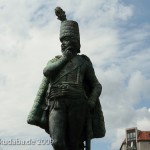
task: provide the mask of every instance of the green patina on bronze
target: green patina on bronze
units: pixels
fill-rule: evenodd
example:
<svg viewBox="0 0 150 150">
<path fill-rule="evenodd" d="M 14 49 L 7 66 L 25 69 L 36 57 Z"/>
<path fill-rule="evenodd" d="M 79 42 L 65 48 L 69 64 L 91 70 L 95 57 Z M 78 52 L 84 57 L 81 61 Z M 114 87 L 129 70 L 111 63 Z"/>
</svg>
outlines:
<svg viewBox="0 0 150 150">
<path fill-rule="evenodd" d="M 99 99 L 102 89 L 102 87 L 95 75 L 94 69 L 92 63 L 89 58 L 85 55 L 77 55 L 80 51 L 80 37 L 79 30 L 77 22 L 68 20 L 67 21 L 65 13 L 59 6 L 55 10 L 56 15 L 57 15 L 59 20 L 61 20 L 60 39 L 62 43 L 62 55 L 57 56 L 49 61 L 43 71 L 44 76 L 32 108 L 28 116 L 27 122 L 32 125 L 38 126 L 44 129 L 51 137 L 54 150 L 84 150 L 83 143 L 86 140 L 86 149 L 89 150 L 90 148 L 90 139 L 96 138 L 100 138 L 104 137 L 106 132 L 105 127 L 104 118 L 101 106 Z"/>
</svg>

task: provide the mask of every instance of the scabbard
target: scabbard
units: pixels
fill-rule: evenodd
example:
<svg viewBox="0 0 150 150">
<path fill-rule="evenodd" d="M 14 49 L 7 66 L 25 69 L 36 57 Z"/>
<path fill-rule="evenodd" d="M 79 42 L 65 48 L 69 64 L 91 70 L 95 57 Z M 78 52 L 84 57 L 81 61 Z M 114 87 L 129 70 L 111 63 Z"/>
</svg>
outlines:
<svg viewBox="0 0 150 150">
<path fill-rule="evenodd" d="M 86 150 L 91 150 L 91 140 L 92 139 L 88 138 L 86 140 Z"/>
<path fill-rule="evenodd" d="M 87 120 L 86 133 L 86 150 L 91 150 L 91 143 L 90 130 L 90 122 L 91 124 L 90 111 L 88 107 L 87 114 Z"/>
</svg>

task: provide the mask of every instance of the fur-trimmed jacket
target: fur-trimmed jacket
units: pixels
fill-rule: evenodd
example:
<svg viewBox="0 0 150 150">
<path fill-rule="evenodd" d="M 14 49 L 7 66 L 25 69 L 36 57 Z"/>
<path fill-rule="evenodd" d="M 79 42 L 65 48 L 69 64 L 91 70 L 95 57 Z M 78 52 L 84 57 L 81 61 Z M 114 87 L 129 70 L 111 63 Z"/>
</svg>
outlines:
<svg viewBox="0 0 150 150">
<path fill-rule="evenodd" d="M 63 68 L 63 73 L 60 73 L 56 78 L 52 80 L 51 78 L 47 77 L 44 76 L 42 82 L 38 91 L 31 110 L 28 116 L 27 121 L 28 124 L 39 126 L 41 128 L 45 129 L 46 132 L 49 133 L 49 124 L 48 126 L 49 110 L 47 109 L 46 100 L 46 96 L 48 88 L 50 84 L 56 83 L 63 79 L 64 76 L 75 70 L 81 69 L 80 70 L 80 72 L 81 76 L 77 78 L 80 78 L 78 79 L 84 82 L 85 93 L 89 100 L 95 101 L 95 105 L 93 110 L 88 114 L 88 117 L 90 121 L 86 124 L 91 139 L 94 138 L 100 138 L 104 137 L 106 132 L 104 118 L 99 98 L 101 91 L 101 85 L 98 81 L 95 75 L 95 73 L 92 64 L 90 60 L 87 56 L 83 55 L 77 55 L 72 61 L 71 63 L 74 64 L 74 68 L 73 66 L 68 72 L 67 66 L 69 63 Z M 54 59 L 49 61 L 50 63 L 54 63 L 59 59 L 62 57 L 60 56 L 61 57 L 57 57 Z M 84 76 L 88 76 L 85 78 L 84 80 Z M 97 91 L 100 90 L 100 93 Z"/>
</svg>

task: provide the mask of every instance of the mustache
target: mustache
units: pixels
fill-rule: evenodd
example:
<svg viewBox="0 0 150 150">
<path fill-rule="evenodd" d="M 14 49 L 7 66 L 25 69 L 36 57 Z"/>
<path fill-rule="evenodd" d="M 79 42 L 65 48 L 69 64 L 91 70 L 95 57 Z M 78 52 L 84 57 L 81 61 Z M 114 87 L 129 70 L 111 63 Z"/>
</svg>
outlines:
<svg viewBox="0 0 150 150">
<path fill-rule="evenodd" d="M 68 46 L 68 48 L 67 46 L 65 50 L 69 50 L 73 49 L 73 46 Z"/>
<path fill-rule="evenodd" d="M 61 46 L 63 51 L 67 50 L 71 50 L 76 48 L 76 45 L 72 43 L 69 43 L 65 45 L 62 44 Z"/>
</svg>

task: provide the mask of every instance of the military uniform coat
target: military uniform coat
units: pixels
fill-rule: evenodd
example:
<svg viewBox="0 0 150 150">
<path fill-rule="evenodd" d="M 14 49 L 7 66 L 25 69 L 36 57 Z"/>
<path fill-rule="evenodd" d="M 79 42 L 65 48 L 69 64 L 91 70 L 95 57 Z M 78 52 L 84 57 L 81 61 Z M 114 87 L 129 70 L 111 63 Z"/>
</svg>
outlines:
<svg viewBox="0 0 150 150">
<path fill-rule="evenodd" d="M 38 91 L 31 110 L 28 116 L 27 122 L 32 125 L 35 125 L 45 129 L 46 132 L 49 133 L 48 119 L 49 115 L 49 110 L 47 109 L 45 97 L 46 97 L 47 92 L 49 84 L 53 84 L 53 83 L 58 81 L 64 76 L 68 74 L 79 67 L 81 67 L 81 69 L 83 65 L 87 65 L 88 68 L 92 68 L 87 70 L 90 74 L 92 80 L 93 77 L 95 81 L 100 85 L 95 76 L 95 73 L 92 64 L 90 60 L 87 56 L 83 55 L 79 55 L 74 58 L 73 60 L 75 65 L 70 70 L 66 70 L 62 72 L 60 77 L 59 75 L 53 82 L 49 77 L 45 77 L 44 75 L 42 82 Z M 96 95 L 96 88 L 94 92 L 93 87 L 94 86 L 90 84 L 90 82 L 85 80 L 84 83 L 85 92 L 88 98 L 93 100 L 95 101 L 95 105 L 94 109 L 88 114 L 89 121 L 90 120 L 86 125 L 88 129 L 89 134 L 91 139 L 94 138 L 100 138 L 105 136 L 105 131 L 106 133 L 105 127 L 104 118 L 101 106 L 99 99 Z M 51 61 L 55 61 L 54 62 L 60 57 L 56 57 L 56 58 Z"/>
</svg>

